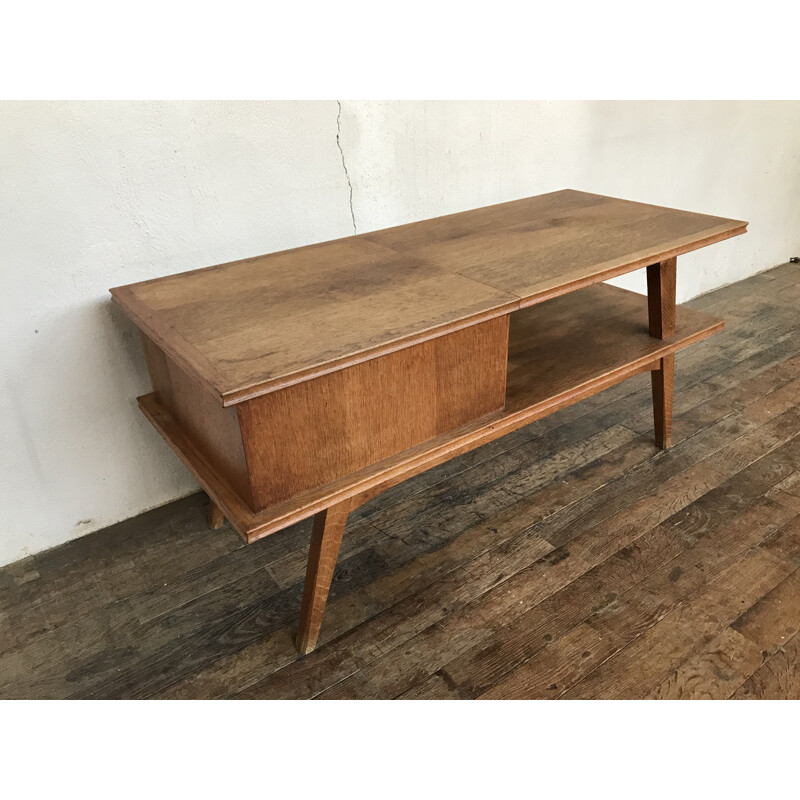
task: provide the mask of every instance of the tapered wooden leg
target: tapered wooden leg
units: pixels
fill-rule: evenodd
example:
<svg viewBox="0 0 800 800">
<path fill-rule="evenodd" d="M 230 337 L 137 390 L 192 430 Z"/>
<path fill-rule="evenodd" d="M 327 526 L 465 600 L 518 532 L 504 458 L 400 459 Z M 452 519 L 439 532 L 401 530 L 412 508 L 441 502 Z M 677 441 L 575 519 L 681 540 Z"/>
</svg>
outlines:
<svg viewBox="0 0 800 800">
<path fill-rule="evenodd" d="M 675 333 L 676 305 L 676 271 L 677 259 L 673 258 L 647 267 L 648 306 L 650 335 L 656 338 L 667 338 Z"/>
<path fill-rule="evenodd" d="M 649 330 L 651 336 L 662 339 L 667 338 L 675 333 L 676 307 L 676 257 L 647 267 Z M 671 445 L 675 359 L 674 353 L 660 359 L 659 368 L 651 371 L 655 435 L 656 444 L 659 448 L 666 449 Z"/>
<path fill-rule="evenodd" d="M 674 354 L 670 354 L 660 360 L 660 368 L 651 372 L 654 417 L 655 439 L 657 446 L 662 449 L 668 449 L 671 445 L 672 422 L 673 412 L 673 393 L 675 358 Z"/>
<path fill-rule="evenodd" d="M 297 648 L 303 655 L 315 649 L 320 630 L 323 616 L 340 546 L 348 515 L 352 505 L 348 500 L 317 514 L 314 518 L 301 610 L 299 628 L 296 642 Z"/>
<path fill-rule="evenodd" d="M 221 509 L 217 506 L 213 500 L 209 498 L 208 517 L 208 524 L 210 528 L 215 530 L 221 528 L 225 521 L 225 517 Z"/>
</svg>

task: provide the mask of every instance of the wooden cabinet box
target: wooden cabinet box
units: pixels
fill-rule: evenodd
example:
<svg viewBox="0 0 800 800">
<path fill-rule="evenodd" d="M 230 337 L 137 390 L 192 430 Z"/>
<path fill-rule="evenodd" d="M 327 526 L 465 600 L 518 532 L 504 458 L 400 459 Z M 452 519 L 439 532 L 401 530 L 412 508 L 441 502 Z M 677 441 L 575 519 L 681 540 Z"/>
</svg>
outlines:
<svg viewBox="0 0 800 800">
<path fill-rule="evenodd" d="M 254 511 L 262 510 L 310 489 L 322 486 L 504 408 L 509 321 L 506 315 L 395 351 L 225 407 L 150 340 L 143 336 L 149 371 L 158 402 L 182 428 L 185 436 L 215 467 L 227 484 Z"/>
</svg>

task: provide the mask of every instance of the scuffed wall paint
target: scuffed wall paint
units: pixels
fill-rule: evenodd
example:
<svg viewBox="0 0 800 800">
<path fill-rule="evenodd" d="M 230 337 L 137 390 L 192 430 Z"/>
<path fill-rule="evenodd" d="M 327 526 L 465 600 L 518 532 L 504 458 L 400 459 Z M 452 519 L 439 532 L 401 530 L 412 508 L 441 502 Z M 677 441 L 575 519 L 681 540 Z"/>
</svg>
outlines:
<svg viewBox="0 0 800 800">
<path fill-rule="evenodd" d="M 566 187 L 570 187 L 751 220 L 749 235 L 682 258 L 678 292 L 682 300 L 780 263 L 800 250 L 796 222 L 800 215 L 800 103 L 388 102 L 327 101 L 220 103 L 0 103 L 0 261 L 3 277 L 0 366 L 1 565 L 195 491 L 193 480 L 135 407 L 135 397 L 150 390 L 136 330 L 109 301 L 108 287 L 314 242 L 418 219 Z M 614 282 L 641 290 L 642 280 L 633 275 Z"/>
</svg>

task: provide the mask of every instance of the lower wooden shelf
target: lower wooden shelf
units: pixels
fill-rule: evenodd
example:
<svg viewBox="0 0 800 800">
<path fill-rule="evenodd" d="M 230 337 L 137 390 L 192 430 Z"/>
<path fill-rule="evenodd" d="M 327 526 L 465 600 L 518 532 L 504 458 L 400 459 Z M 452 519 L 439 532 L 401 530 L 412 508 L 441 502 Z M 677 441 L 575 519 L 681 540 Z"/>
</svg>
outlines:
<svg viewBox="0 0 800 800">
<path fill-rule="evenodd" d="M 511 313 L 505 408 L 323 486 L 310 490 L 260 512 L 253 512 L 227 483 L 152 394 L 138 398 L 141 409 L 246 541 L 253 542 L 348 498 L 362 502 L 409 477 L 488 442 L 643 371 L 657 368 L 661 358 L 721 330 L 722 320 L 679 306 L 675 334 L 663 340 L 649 336 L 647 298 L 609 285 L 599 284 Z"/>
</svg>

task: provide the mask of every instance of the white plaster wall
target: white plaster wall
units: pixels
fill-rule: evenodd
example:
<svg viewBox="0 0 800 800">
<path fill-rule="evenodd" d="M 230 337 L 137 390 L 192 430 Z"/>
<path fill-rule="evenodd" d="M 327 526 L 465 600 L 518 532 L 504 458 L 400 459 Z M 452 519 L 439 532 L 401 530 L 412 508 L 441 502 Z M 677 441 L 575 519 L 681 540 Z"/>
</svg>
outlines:
<svg viewBox="0 0 800 800">
<path fill-rule="evenodd" d="M 788 260 L 800 247 L 800 102 L 575 102 L 364 102 L 343 104 L 341 141 L 354 189 L 354 211 L 359 232 L 564 188 L 571 188 L 750 221 L 748 235 L 681 257 L 678 282 L 679 302 Z M 628 288 L 645 291 L 642 271 L 612 282 Z"/>
<path fill-rule="evenodd" d="M 196 483 L 136 408 L 135 397 L 150 390 L 137 331 L 109 301 L 109 287 L 352 233 L 348 189 L 336 143 L 337 103 L 123 103 L 0 103 L 0 268 L 2 272 L 2 312 L 0 316 L 0 506 L 0 563 L 6 563 L 195 491 Z"/>
<path fill-rule="evenodd" d="M 748 235 L 682 258 L 678 293 L 683 300 L 785 261 L 800 251 L 800 103 L 416 102 L 343 102 L 338 145 L 336 101 L 227 103 L 0 103 L 0 269 L 2 273 L 0 320 L 0 564 L 52 546 L 196 490 L 194 482 L 134 406 L 136 396 L 150 390 L 135 328 L 109 302 L 110 286 L 351 234 L 351 206 L 358 232 L 567 187 L 750 220 Z M 641 280 L 633 275 L 616 282 L 642 290 Z"/>
</svg>

